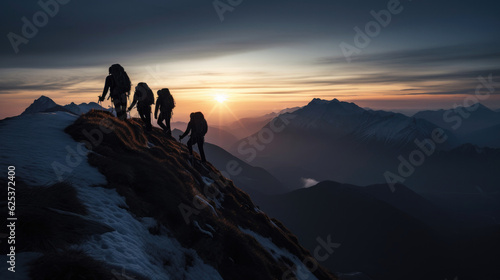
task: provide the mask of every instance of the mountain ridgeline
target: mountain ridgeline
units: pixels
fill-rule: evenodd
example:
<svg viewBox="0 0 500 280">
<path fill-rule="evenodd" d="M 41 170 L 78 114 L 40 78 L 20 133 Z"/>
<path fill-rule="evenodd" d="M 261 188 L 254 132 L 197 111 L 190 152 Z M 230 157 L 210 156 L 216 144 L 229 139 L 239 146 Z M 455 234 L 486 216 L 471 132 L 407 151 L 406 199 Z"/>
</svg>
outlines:
<svg viewBox="0 0 500 280">
<path fill-rule="evenodd" d="M 421 118 L 410 117 L 397 113 L 363 109 L 353 103 L 342 102 L 335 99 L 331 101 L 314 99 L 306 106 L 291 113 L 284 113 L 250 137 L 240 141 L 233 146 L 232 153 L 253 165 L 260 166 L 268 170 L 286 185 L 292 188 L 303 187 L 302 178 L 313 178 L 319 181 L 330 180 L 361 185 L 377 183 L 404 183 L 415 190 L 428 191 L 461 191 L 476 192 L 478 185 L 485 189 L 497 190 L 500 177 L 496 171 L 500 165 L 500 150 L 489 148 L 468 149 L 462 144 L 463 140 L 453 131 Z M 273 128 L 278 123 L 280 127 L 279 131 Z M 456 170 L 467 170 L 467 172 L 456 172 Z"/>
<path fill-rule="evenodd" d="M 25 110 L 21 115 L 33 114 L 43 112 L 50 112 L 61 111 L 79 115 L 86 113 L 93 109 L 104 110 L 100 105 L 94 102 L 77 104 L 73 103 L 66 105 L 62 106 L 57 104 L 50 98 L 45 96 L 41 96 L 41 97 L 37 99 L 27 108 Z"/>
</svg>

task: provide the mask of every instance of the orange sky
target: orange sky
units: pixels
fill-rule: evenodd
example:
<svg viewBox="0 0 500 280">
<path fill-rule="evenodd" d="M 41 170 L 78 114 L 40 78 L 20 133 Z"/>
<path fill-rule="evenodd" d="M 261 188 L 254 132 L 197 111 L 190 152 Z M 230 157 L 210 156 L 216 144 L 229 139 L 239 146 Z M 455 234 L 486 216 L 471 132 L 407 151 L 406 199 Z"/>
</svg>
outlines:
<svg viewBox="0 0 500 280">
<path fill-rule="evenodd" d="M 211 123 L 223 124 L 243 117 L 258 116 L 288 108 L 305 105 L 314 98 L 331 99 L 337 98 L 342 101 L 354 102 L 360 106 L 374 109 L 391 110 L 409 113 L 424 109 L 446 109 L 462 104 L 467 94 L 450 94 L 467 88 L 469 93 L 477 83 L 477 75 L 455 82 L 449 79 L 412 80 L 411 75 L 440 75 L 436 69 L 432 74 L 427 70 L 421 72 L 415 71 L 392 81 L 385 81 L 386 77 L 380 70 L 357 66 L 356 70 L 346 71 L 336 66 L 313 68 L 302 71 L 300 65 L 292 65 L 287 62 L 267 70 L 265 62 L 245 56 L 249 62 L 242 65 L 242 61 L 225 57 L 205 60 L 187 61 L 149 66 L 124 66 L 132 81 L 134 87 L 139 82 L 147 82 L 154 92 L 164 87 L 168 87 L 174 96 L 177 106 L 174 112 L 173 121 L 187 121 L 190 112 L 203 111 Z M 97 96 L 101 94 L 107 72 L 107 67 L 93 68 L 61 69 L 18 69 L 1 74 L 4 81 L 17 81 L 21 75 L 26 83 L 14 91 L 3 91 L 0 106 L 0 118 L 18 115 L 36 99 L 41 95 L 48 96 L 60 105 L 97 101 Z M 481 103 L 493 109 L 500 108 L 500 95 L 492 95 Z M 222 105 L 214 99 L 219 95 L 224 95 L 227 99 Z M 103 106 L 111 106 L 109 99 Z"/>
</svg>

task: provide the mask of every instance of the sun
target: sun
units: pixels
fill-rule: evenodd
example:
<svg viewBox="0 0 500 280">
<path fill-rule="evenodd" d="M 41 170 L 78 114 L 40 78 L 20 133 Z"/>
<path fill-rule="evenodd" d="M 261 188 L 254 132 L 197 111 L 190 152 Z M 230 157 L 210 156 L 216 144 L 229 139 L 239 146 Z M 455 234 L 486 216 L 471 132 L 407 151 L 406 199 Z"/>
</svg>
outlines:
<svg viewBox="0 0 500 280">
<path fill-rule="evenodd" d="M 214 98 L 217 102 L 221 103 L 223 103 L 227 100 L 227 96 L 224 94 L 218 94 L 217 95 L 216 94 Z"/>
</svg>

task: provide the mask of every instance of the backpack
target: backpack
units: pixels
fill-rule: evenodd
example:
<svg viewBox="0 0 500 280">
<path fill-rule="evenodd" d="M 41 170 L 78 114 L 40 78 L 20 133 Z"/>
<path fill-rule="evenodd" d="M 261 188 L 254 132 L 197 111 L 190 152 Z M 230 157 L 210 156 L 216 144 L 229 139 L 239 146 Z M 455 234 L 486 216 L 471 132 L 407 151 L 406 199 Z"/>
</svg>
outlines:
<svg viewBox="0 0 500 280">
<path fill-rule="evenodd" d="M 145 101 L 147 105 L 151 105 L 155 103 L 154 94 L 152 90 L 148 90 L 147 92 L 146 99 Z"/>
<path fill-rule="evenodd" d="M 173 109 L 175 108 L 175 104 L 172 94 L 171 96 L 170 92 L 166 98 L 166 103 L 169 108 Z"/>
<path fill-rule="evenodd" d="M 126 72 L 121 73 L 123 74 L 117 75 L 112 75 L 113 79 L 114 79 L 115 91 L 116 93 L 120 94 L 127 93 L 131 91 L 131 82 Z"/>
<path fill-rule="evenodd" d="M 192 133 L 192 135 L 202 137 L 204 137 L 208 131 L 208 125 L 205 119 L 203 114 L 201 112 L 191 113 Z"/>
<path fill-rule="evenodd" d="M 122 66 L 118 64 L 113 64 L 109 69 L 109 73 L 111 74 L 112 80 L 112 97 L 116 97 L 120 95 L 125 93 L 129 93 L 131 89 L 131 82 L 127 74 Z"/>
<path fill-rule="evenodd" d="M 161 109 L 166 109 L 173 110 L 175 107 L 175 102 L 173 98 L 173 97 L 168 89 L 163 89 L 159 91 L 158 90 L 159 101 L 161 104 L 163 108 Z"/>
<path fill-rule="evenodd" d="M 139 90 L 141 94 L 140 98 L 140 102 L 147 106 L 151 105 L 155 103 L 153 91 L 144 83 L 139 83 L 140 88 Z"/>
</svg>

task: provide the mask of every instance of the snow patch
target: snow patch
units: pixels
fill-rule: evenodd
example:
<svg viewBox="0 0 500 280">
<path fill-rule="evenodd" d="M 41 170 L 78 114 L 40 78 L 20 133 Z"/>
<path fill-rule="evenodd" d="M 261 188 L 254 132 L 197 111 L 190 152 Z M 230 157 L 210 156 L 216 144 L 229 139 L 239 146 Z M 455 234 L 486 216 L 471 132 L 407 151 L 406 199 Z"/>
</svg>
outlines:
<svg viewBox="0 0 500 280">
<path fill-rule="evenodd" d="M 303 184 L 303 188 L 309 188 L 318 184 L 319 182 L 317 180 L 310 178 L 301 178 L 301 180 Z"/>
<path fill-rule="evenodd" d="M 214 183 L 214 179 L 213 181 L 212 179 L 205 176 L 202 176 L 203 183 L 208 186 L 209 186 Z"/>
<path fill-rule="evenodd" d="M 85 203 L 89 210 L 89 218 L 95 221 L 103 223 L 115 229 L 115 231 L 96 236 L 81 245 L 73 245 L 77 249 L 81 249 L 96 260 L 102 261 L 112 266 L 125 268 L 137 274 L 150 279 L 201 279 L 205 277 L 209 279 L 222 279 L 214 268 L 203 263 L 194 250 L 183 248 L 177 240 L 166 235 L 152 235 L 148 229 L 158 224 L 154 218 L 145 218 L 137 219 L 126 210 L 127 206 L 124 197 L 120 196 L 116 191 L 99 187 L 80 187 L 79 197 Z M 186 254 L 195 259 L 190 267 L 186 261 Z"/>
<path fill-rule="evenodd" d="M 273 243 L 271 238 L 267 238 L 260 235 L 250 230 L 239 227 L 242 232 L 255 238 L 262 246 L 265 249 L 272 255 L 274 259 L 279 260 L 283 258 L 287 258 L 293 262 L 296 268 L 301 274 L 299 279 L 310 279 L 308 280 L 318 279 L 308 269 L 297 256 L 294 255 L 287 251 L 286 249 L 280 248 Z"/>
<path fill-rule="evenodd" d="M 194 221 L 194 224 L 197 229 L 201 232 L 211 237 L 212 239 L 213 237 L 213 236 L 212 232 L 202 229 L 198 222 L 196 221 Z"/>
<path fill-rule="evenodd" d="M 214 202 L 216 206 L 217 210 L 218 209 L 224 208 L 222 207 L 222 203 L 224 200 L 224 194 L 219 191 L 218 191 L 212 195 L 208 195 L 207 198 Z M 216 182 L 210 178 L 203 176 L 202 175 L 203 184 L 204 182 L 205 186 L 211 186 L 213 183 L 214 187 L 217 188 L 217 184 L 214 184 Z M 210 189 L 207 191 L 209 192 L 212 190 Z"/>
<path fill-rule="evenodd" d="M 214 207 L 204 199 L 200 196 L 199 195 L 195 195 L 195 198 L 199 199 L 201 202 L 211 208 L 211 209 L 214 214 L 214 215 L 218 217 L 218 215 Z"/>
<path fill-rule="evenodd" d="M 269 219 L 270 223 L 275 227 L 279 229 L 280 229 L 274 222 L 272 219 Z"/>
</svg>

